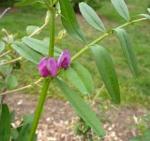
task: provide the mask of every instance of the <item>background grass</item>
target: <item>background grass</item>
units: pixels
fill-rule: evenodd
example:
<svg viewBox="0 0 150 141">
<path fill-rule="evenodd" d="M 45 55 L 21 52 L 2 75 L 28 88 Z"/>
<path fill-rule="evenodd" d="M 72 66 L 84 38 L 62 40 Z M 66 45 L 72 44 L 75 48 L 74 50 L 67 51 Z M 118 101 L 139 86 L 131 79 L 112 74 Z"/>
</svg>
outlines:
<svg viewBox="0 0 150 141">
<path fill-rule="evenodd" d="M 133 78 L 130 72 L 122 51 L 120 47 L 119 43 L 116 38 L 112 36 L 101 42 L 100 44 L 107 48 L 112 56 L 114 62 L 116 67 L 117 72 L 121 90 L 122 104 L 126 104 L 135 105 L 142 105 L 150 108 L 150 46 L 149 48 L 150 42 L 150 34 L 149 21 L 145 22 L 128 27 L 127 30 L 130 36 L 132 43 L 133 47 L 135 51 L 139 62 L 140 74 L 138 78 Z M 22 37 L 26 35 L 26 25 L 42 25 L 44 20 L 46 11 L 42 9 L 39 9 L 31 7 L 21 9 L 14 9 L 6 15 L 0 22 L 0 29 L 5 28 L 11 33 L 16 34 L 16 39 Z M 108 29 L 110 29 L 116 26 L 125 22 L 117 13 L 114 9 L 109 1 L 102 1 L 101 8 L 97 10 L 98 13 L 101 17 L 105 24 Z M 17 71 L 20 84 L 20 86 L 25 85 L 34 81 L 39 77 L 36 67 L 29 62 L 23 61 L 22 67 L 21 71 Z M 102 86 L 102 82 L 94 64 L 92 54 L 89 51 L 78 60 L 87 67 L 93 75 L 96 87 L 96 93 Z M 127 1 L 130 12 L 132 18 L 138 17 L 138 14 L 142 13 L 146 13 L 146 9 L 150 6 L 149 0 L 134 0 L 129 0 Z M 82 48 L 83 44 L 71 38 L 72 37 L 66 36 L 63 40 L 59 45 L 59 47 L 64 48 L 69 48 L 73 54 Z M 101 34 L 93 29 L 82 19 L 80 15 L 78 15 L 79 22 L 82 28 L 86 34 L 88 39 L 91 41 Z M 61 91 L 57 90 L 55 86 L 51 86 L 51 91 L 50 96 L 55 97 L 61 96 Z M 106 93 L 107 93 L 105 89 L 103 89 L 100 95 L 100 99 L 105 103 L 109 98 Z M 30 89 L 19 93 L 24 93 L 37 94 L 38 92 L 37 86 Z M 36 38 L 42 39 L 48 36 L 48 27 Z M 57 18 L 57 33 L 63 28 L 59 18 Z"/>
</svg>

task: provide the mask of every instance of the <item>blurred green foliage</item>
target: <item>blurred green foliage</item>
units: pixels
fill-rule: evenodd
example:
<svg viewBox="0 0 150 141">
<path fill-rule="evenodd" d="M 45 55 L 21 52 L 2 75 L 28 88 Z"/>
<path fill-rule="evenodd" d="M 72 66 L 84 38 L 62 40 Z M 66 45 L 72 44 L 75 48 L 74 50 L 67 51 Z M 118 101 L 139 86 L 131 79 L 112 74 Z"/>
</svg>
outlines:
<svg viewBox="0 0 150 141">
<path fill-rule="evenodd" d="M 0 7 L 4 7 L 13 6 L 16 1 L 17 3 L 17 0 L 0 0 Z"/>
<path fill-rule="evenodd" d="M 137 105 L 141 105 L 145 106 L 149 108 L 150 106 L 150 74 L 149 76 L 150 70 L 150 51 L 149 46 L 150 42 L 149 37 L 149 22 L 144 22 L 141 24 L 137 24 L 133 26 L 128 27 L 127 30 L 131 38 L 133 47 L 136 53 L 138 59 L 138 63 L 140 68 L 140 76 L 136 79 L 132 78 L 127 66 L 126 61 L 122 56 L 121 51 L 120 45 L 116 38 L 111 36 L 111 38 L 105 40 L 100 44 L 107 48 L 112 55 L 114 63 L 115 63 L 121 89 L 122 104 Z M 0 24 L 0 30 L 3 28 L 7 29 L 11 33 L 16 33 L 16 38 L 20 38 L 26 34 L 26 26 L 31 25 L 41 26 L 44 20 L 46 11 L 43 9 L 34 8 L 30 6 L 31 7 L 19 8 L 13 13 L 9 12 L 1 19 Z M 118 14 L 114 9 L 109 0 L 101 0 L 101 8 L 97 9 L 97 12 L 101 17 L 107 29 L 110 27 L 114 27 L 120 24 L 124 23 L 124 21 Z M 21 70 L 16 70 L 19 80 L 20 87 L 28 84 L 36 80 L 39 76 L 36 66 L 33 66 L 31 63 L 23 61 L 23 65 L 21 66 Z M 139 13 L 146 13 L 148 8 L 150 4 L 149 0 L 143 0 L 143 3 L 139 0 L 128 0 L 127 3 L 129 8 L 130 14 L 132 18 L 137 18 Z M 85 65 L 85 67 L 89 68 L 94 75 L 94 80 L 96 87 L 100 88 L 103 84 L 99 82 L 99 77 L 94 65 L 92 56 L 89 51 L 84 57 L 79 59 L 81 63 Z M 66 36 L 61 43 L 57 44 L 61 48 L 68 48 L 73 53 L 79 50 L 83 47 L 83 44 L 77 41 L 72 39 L 70 36 Z M 79 22 L 82 28 L 86 33 L 88 39 L 92 40 L 100 34 L 94 30 L 83 20 L 78 15 Z M 56 87 L 52 85 L 51 88 L 51 97 L 59 98 L 62 97 L 60 92 Z M 48 26 L 41 34 L 36 37 L 40 39 L 43 39 L 49 35 L 48 31 L 50 30 Z M 108 98 L 105 89 L 101 92 L 101 100 L 105 105 Z M 37 94 L 39 90 L 35 87 L 32 88 L 19 93 L 24 93 Z M 57 20 L 57 35 L 58 31 L 63 29 L 59 17 Z M 34 72 L 31 76 L 31 71 Z M 0 33 L 0 37 L 3 35 Z M 98 91 L 99 89 L 95 90 Z"/>
</svg>

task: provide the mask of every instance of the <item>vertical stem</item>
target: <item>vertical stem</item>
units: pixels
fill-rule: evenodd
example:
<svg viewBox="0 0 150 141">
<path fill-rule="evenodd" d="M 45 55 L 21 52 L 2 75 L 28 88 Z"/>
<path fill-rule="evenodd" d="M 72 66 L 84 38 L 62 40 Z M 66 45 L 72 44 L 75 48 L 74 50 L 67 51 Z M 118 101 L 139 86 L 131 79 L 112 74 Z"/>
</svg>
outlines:
<svg viewBox="0 0 150 141">
<path fill-rule="evenodd" d="M 29 138 L 29 141 L 33 141 L 36 130 L 38 125 L 39 121 L 43 108 L 46 98 L 48 89 L 49 88 L 50 80 L 51 79 L 45 79 L 43 85 L 40 97 L 39 96 L 38 104 L 36 108 L 33 122 Z"/>
<path fill-rule="evenodd" d="M 52 8 L 50 10 L 50 38 L 49 51 L 49 56 L 54 56 L 54 49 L 55 35 L 55 10 L 56 9 Z"/>
<path fill-rule="evenodd" d="M 42 89 L 38 102 L 35 112 L 34 118 L 31 130 L 28 141 L 33 141 L 36 130 L 37 129 L 40 118 L 43 108 L 44 104 L 46 99 L 47 93 L 51 79 L 50 78 L 46 78 L 44 81 Z M 53 57 L 54 55 L 54 49 L 55 33 L 55 10 L 54 8 L 50 8 L 49 13 L 50 11 L 50 36 L 49 51 L 49 56 Z"/>
</svg>

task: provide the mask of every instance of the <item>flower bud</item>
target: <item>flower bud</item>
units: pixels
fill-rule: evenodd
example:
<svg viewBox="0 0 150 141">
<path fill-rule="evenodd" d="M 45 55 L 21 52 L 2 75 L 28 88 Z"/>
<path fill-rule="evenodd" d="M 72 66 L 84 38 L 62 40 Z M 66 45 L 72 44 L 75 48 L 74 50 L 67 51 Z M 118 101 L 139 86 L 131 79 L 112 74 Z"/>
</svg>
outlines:
<svg viewBox="0 0 150 141">
<path fill-rule="evenodd" d="M 71 58 L 70 53 L 68 50 L 64 50 L 59 57 L 57 63 L 58 68 L 62 68 L 67 69 L 69 66 L 71 62 Z"/>
<path fill-rule="evenodd" d="M 48 59 L 45 57 L 41 59 L 38 65 L 38 69 L 41 76 L 43 77 L 47 77 L 49 74 L 49 70 L 48 72 L 47 65 Z"/>
</svg>

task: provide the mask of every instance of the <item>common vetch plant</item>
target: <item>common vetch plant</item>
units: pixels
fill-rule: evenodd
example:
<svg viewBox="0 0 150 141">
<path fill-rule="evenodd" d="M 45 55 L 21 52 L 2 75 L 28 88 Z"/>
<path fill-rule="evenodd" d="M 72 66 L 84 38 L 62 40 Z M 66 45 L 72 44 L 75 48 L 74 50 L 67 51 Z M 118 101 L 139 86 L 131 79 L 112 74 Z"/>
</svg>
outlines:
<svg viewBox="0 0 150 141">
<path fill-rule="evenodd" d="M 93 60 L 95 60 L 97 68 L 100 74 L 104 84 L 114 104 L 121 104 L 119 84 L 117 76 L 112 59 L 106 48 L 102 47 L 100 44 L 101 41 L 113 34 L 117 37 L 120 42 L 124 55 L 126 58 L 130 69 L 134 76 L 138 76 L 138 69 L 137 60 L 132 47 L 127 33 L 124 28 L 139 22 L 145 21 L 150 19 L 150 10 L 148 9 L 149 14 L 143 14 L 139 15 L 134 20 L 130 15 L 127 6 L 123 0 L 110 0 L 118 13 L 126 22 L 123 24 L 111 29 L 107 30 L 103 22 L 93 9 L 90 6 L 83 2 L 79 4 L 80 11 L 85 20 L 95 29 L 103 34 L 97 37 L 95 40 L 91 41 L 87 40 L 77 21 L 74 11 L 69 0 L 29 0 L 23 0 L 16 5 L 20 6 L 24 6 L 38 3 L 47 9 L 47 12 L 44 24 L 40 27 L 36 26 L 28 26 L 27 29 L 28 36 L 23 37 L 19 40 L 12 41 L 6 51 L 0 57 L 6 56 L 7 51 L 14 51 L 18 56 L 18 58 L 0 64 L 2 67 L 6 64 L 11 64 L 23 58 L 37 65 L 39 72 L 41 78 L 35 82 L 24 87 L 9 91 L 5 91 L 1 93 L 1 96 L 35 86 L 37 84 L 42 81 L 43 85 L 41 90 L 39 99 L 35 110 L 33 119 L 28 117 L 23 121 L 20 127 L 15 128 L 10 126 L 11 120 L 11 115 L 6 104 L 2 104 L 0 118 L 0 128 L 0 138 L 3 141 L 24 141 L 33 141 L 37 139 L 35 134 L 41 114 L 46 98 L 50 84 L 55 81 L 58 87 L 62 90 L 64 95 L 75 110 L 80 119 L 80 123 L 78 130 L 87 139 L 93 140 L 92 136 L 87 135 L 94 133 L 101 138 L 105 137 L 105 133 L 100 120 L 92 109 L 89 102 L 87 103 L 83 98 L 93 94 L 94 90 L 94 84 L 89 70 L 84 65 L 76 60 L 88 51 L 90 49 L 93 55 Z M 86 45 L 72 56 L 68 47 L 64 51 L 56 45 L 56 41 L 64 37 L 65 31 L 61 32 L 57 38 L 55 35 L 56 18 L 61 17 L 62 24 L 69 35 Z M 40 34 L 47 25 L 49 28 L 49 41 L 41 40 L 34 38 L 34 35 Z M 4 51 L 5 41 L 0 42 L 1 47 L 0 51 Z M 73 90 L 70 86 L 70 82 L 77 91 Z M 14 128 L 14 132 L 9 131 Z"/>
</svg>

